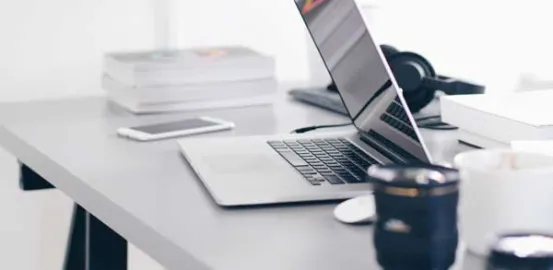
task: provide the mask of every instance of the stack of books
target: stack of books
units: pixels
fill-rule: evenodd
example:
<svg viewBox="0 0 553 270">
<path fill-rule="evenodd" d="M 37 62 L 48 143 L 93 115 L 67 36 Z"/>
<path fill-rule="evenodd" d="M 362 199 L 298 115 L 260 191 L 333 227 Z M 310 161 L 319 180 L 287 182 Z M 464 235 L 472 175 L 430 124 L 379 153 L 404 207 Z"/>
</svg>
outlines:
<svg viewBox="0 0 553 270">
<path fill-rule="evenodd" d="M 102 80 L 102 84 L 107 93 L 109 99 L 135 113 L 150 113 L 228 107 L 257 105 L 271 103 L 277 88 L 275 76 L 275 62 L 273 58 L 266 56 L 244 47 L 190 49 L 171 51 L 157 51 L 122 53 L 108 53 L 104 59 L 104 72 Z"/>
</svg>

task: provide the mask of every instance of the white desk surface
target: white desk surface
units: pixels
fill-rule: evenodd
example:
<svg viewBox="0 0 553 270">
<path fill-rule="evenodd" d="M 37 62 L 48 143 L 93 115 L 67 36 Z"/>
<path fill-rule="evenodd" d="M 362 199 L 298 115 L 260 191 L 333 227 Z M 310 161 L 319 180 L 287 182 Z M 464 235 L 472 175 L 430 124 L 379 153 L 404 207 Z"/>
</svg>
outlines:
<svg viewBox="0 0 553 270">
<path fill-rule="evenodd" d="M 237 126 L 233 132 L 214 133 L 206 136 L 227 136 L 286 133 L 296 128 L 318 124 L 342 123 L 347 120 L 339 115 L 282 98 L 271 106 L 228 109 L 159 115 L 135 116 L 99 97 L 7 104 L 0 105 L 0 120 L 4 124 L 0 131 L 0 144 L 70 197 L 129 241 L 150 255 L 168 269 L 294 270 L 379 269 L 375 259 L 372 241 L 372 230 L 370 226 L 345 226 L 335 221 L 331 215 L 335 203 L 325 203 L 247 208 L 225 209 L 215 205 L 179 152 L 175 139 L 148 143 L 138 143 L 118 138 L 115 131 L 118 127 L 174 120 L 186 117 L 202 115 L 217 117 L 235 122 Z M 450 160 L 459 149 L 454 132 L 424 132 L 436 160 Z M 480 269 L 482 262 L 463 253 L 460 257 L 468 257 L 459 269 Z"/>
</svg>

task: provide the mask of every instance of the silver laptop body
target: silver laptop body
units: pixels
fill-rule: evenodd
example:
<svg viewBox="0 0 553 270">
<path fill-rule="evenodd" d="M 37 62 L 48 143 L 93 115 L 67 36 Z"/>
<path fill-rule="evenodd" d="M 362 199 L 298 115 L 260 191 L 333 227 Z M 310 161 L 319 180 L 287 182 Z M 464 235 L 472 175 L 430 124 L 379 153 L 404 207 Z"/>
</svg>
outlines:
<svg viewBox="0 0 553 270">
<path fill-rule="evenodd" d="M 345 199 L 369 193 L 372 187 L 367 179 L 360 180 L 354 173 L 365 172 L 367 163 L 399 163 L 403 164 L 431 162 L 428 152 L 397 84 L 377 44 L 372 37 L 358 6 L 354 0 L 328 0 L 316 1 L 294 0 L 347 109 L 356 130 L 338 133 L 330 130 L 311 134 L 187 139 L 178 141 L 183 154 L 216 202 L 223 206 L 235 206 Z"/>
</svg>

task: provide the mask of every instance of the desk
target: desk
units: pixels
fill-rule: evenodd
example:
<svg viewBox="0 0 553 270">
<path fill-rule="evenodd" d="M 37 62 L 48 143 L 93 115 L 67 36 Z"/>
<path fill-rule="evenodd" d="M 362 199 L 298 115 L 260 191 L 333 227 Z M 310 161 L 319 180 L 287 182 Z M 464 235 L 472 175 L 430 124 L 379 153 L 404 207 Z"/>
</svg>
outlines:
<svg viewBox="0 0 553 270">
<path fill-rule="evenodd" d="M 88 247 L 107 256 L 124 256 L 126 241 L 131 242 L 169 269 L 295 270 L 378 269 L 372 245 L 372 228 L 368 226 L 346 226 L 334 221 L 332 214 L 334 203 L 323 203 L 231 209 L 224 209 L 215 205 L 179 152 L 175 139 L 148 143 L 139 143 L 117 138 L 115 131 L 118 127 L 174 120 L 199 115 L 207 115 L 233 121 L 238 125 L 234 131 L 209 134 L 205 136 L 228 136 L 285 133 L 296 128 L 310 125 L 343 123 L 346 119 L 338 115 L 282 98 L 273 105 L 269 106 L 159 115 L 134 116 L 99 97 L 68 100 L 7 104 L 0 106 L 0 114 L 3 126 L 0 130 L 0 144 L 92 215 L 87 215 L 89 228 L 112 239 L 90 238 Z M 453 132 L 425 132 L 424 135 L 436 160 L 449 161 L 460 149 Z M 67 260 L 82 264 L 83 246 L 73 246 L 73 254 Z M 478 269 L 479 260 L 468 256 L 461 269 Z M 107 269 L 92 263 L 88 257 L 89 269 Z M 115 236 L 105 230 L 116 231 Z M 107 225 L 104 229 L 98 222 Z M 76 231 L 85 229 L 77 226 Z"/>
</svg>

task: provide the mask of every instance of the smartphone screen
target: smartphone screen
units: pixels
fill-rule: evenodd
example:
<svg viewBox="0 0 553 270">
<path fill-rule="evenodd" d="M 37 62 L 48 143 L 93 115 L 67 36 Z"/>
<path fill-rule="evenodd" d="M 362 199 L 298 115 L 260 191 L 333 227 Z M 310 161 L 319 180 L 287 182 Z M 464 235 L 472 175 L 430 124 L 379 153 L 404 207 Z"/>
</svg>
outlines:
<svg viewBox="0 0 553 270">
<path fill-rule="evenodd" d="M 197 118 L 195 119 L 189 119 L 181 121 L 171 122 L 152 125 L 143 126 L 135 127 L 130 128 L 130 129 L 146 133 L 155 135 L 156 134 L 160 134 L 172 132 L 177 131 L 193 129 L 208 127 L 220 125 L 221 124 Z"/>
</svg>

